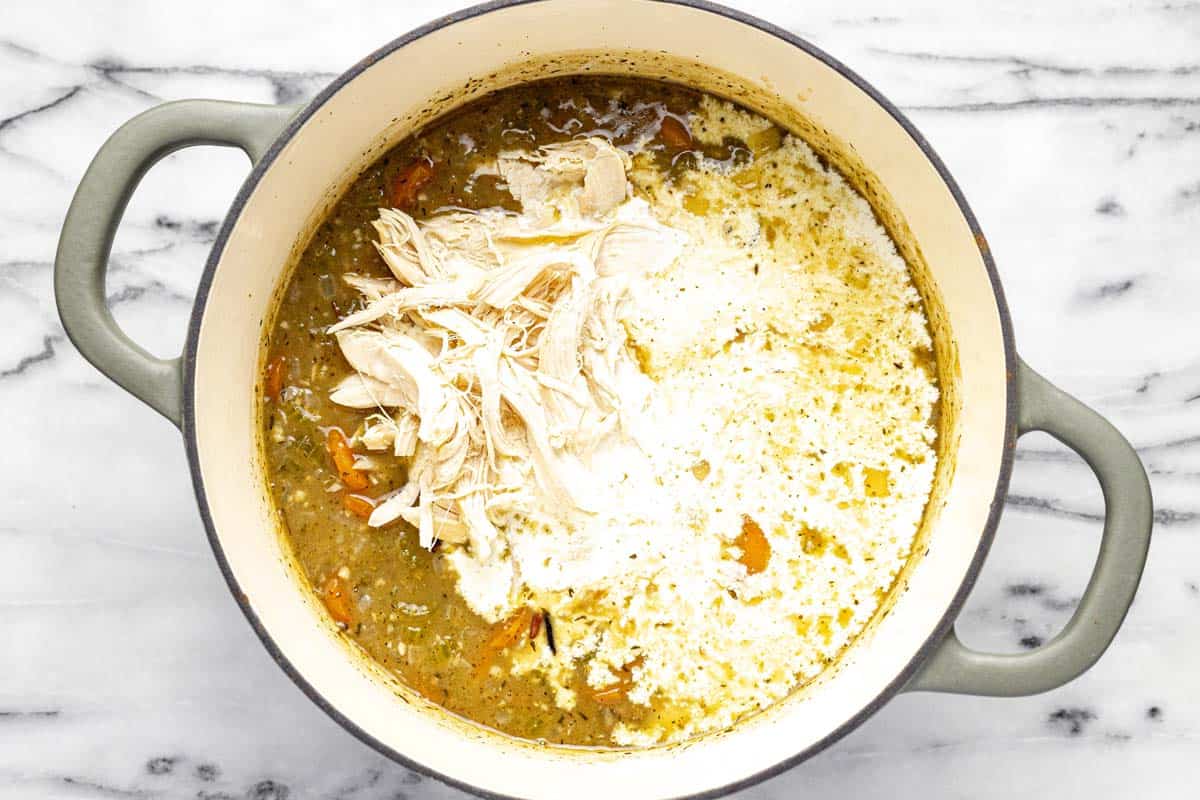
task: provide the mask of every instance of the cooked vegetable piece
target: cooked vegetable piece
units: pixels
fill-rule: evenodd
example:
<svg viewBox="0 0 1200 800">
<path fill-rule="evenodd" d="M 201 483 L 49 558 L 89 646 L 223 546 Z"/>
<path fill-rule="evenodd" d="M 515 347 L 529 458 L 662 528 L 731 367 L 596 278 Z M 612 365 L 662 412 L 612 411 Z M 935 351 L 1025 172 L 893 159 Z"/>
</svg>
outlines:
<svg viewBox="0 0 1200 800">
<path fill-rule="evenodd" d="M 486 644 L 487 649 L 497 652 L 501 651 L 515 642 L 519 637 L 521 630 L 528 625 L 531 612 L 529 608 L 523 608 L 513 613 L 507 620 L 501 622 L 494 628 L 492 636 L 488 640 Z"/>
<path fill-rule="evenodd" d="M 541 631 L 543 616 L 541 613 L 535 613 L 531 615 L 529 626 L 529 638 L 531 642 L 536 640 Z"/>
<path fill-rule="evenodd" d="M 280 353 L 270 360 L 265 368 L 264 391 L 265 398 L 271 401 L 278 400 L 283 384 L 286 362 L 286 357 Z"/>
<path fill-rule="evenodd" d="M 520 638 L 521 634 L 531 624 L 530 619 L 533 612 L 527 607 L 523 607 L 504 620 L 494 626 L 491 635 L 484 644 L 475 666 L 475 675 L 480 678 L 486 675 L 496 657 Z"/>
<path fill-rule="evenodd" d="M 433 181 L 435 174 L 435 168 L 433 162 L 427 158 L 418 158 L 410 163 L 398 173 L 392 184 L 390 198 L 392 207 L 403 209 L 412 207 L 416 202 L 420 191 Z"/>
<path fill-rule="evenodd" d="M 685 125 L 674 117 L 667 116 L 662 119 L 660 130 L 661 138 L 669 148 L 680 150 L 691 149 L 694 144 L 690 133 Z"/>
<path fill-rule="evenodd" d="M 331 428 L 327 435 L 327 448 L 330 454 L 341 482 L 352 491 L 361 491 L 367 489 L 370 483 L 366 475 L 354 467 L 355 456 L 343 432 L 336 428 Z"/>
<path fill-rule="evenodd" d="M 353 620 L 351 599 L 349 589 L 344 580 L 336 575 L 332 575 L 324 581 L 321 587 L 321 597 L 322 601 L 333 620 L 343 627 L 348 627 Z"/>
<path fill-rule="evenodd" d="M 374 503 L 369 499 L 360 495 L 352 494 L 346 494 L 343 498 L 343 506 L 348 512 L 357 517 L 368 520 L 375 507 Z"/>
<path fill-rule="evenodd" d="M 771 553 L 771 549 L 768 541 L 760 526 L 748 515 L 743 515 L 741 533 L 734 542 L 741 551 L 739 562 L 743 564 L 749 574 L 760 573 L 766 569 Z"/>
</svg>

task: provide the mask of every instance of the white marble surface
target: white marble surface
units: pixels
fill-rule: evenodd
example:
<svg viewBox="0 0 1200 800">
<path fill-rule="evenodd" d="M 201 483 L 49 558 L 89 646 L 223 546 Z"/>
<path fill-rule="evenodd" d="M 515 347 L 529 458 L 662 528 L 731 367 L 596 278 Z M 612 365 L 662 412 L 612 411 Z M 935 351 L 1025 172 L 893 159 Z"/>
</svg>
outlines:
<svg viewBox="0 0 1200 800">
<path fill-rule="evenodd" d="M 50 292 L 51 263 L 62 216 L 88 159 L 119 122 L 162 100 L 198 96 L 261 101 L 301 101 L 368 51 L 456 4 L 272 2 L 6 2 L 0 20 L 0 397 L 4 421 L 0 465 L 0 798 L 331 798 L 395 800 L 462 795 L 394 766 L 351 737 L 308 702 L 268 658 L 228 594 L 204 539 L 177 431 L 85 364 L 63 337 Z M 903 695 L 846 739 L 804 765 L 743 794 L 747 798 L 849 797 L 1061 798 L 1194 797 L 1200 774 L 1200 217 L 1200 4 L 1193 0 L 910 3 L 764 0 L 736 4 L 800 33 L 848 63 L 907 110 L 957 176 L 990 239 L 1010 301 L 1020 351 L 1035 367 L 1115 420 L 1136 444 L 1152 473 L 1159 521 L 1141 593 L 1112 649 L 1088 675 L 1052 693 L 1018 700 Z M 1028 436 L 1021 445 L 1009 503 L 994 550 L 958 627 L 971 644 L 1015 651 L 1053 633 L 1069 615 L 1095 554 L 1101 499 L 1088 470 L 1048 439 Z M 161 355 L 178 351 L 203 256 L 246 168 L 243 157 L 229 151 L 190 150 L 160 165 L 140 187 L 117 239 L 108 295 L 126 329 Z"/>
</svg>

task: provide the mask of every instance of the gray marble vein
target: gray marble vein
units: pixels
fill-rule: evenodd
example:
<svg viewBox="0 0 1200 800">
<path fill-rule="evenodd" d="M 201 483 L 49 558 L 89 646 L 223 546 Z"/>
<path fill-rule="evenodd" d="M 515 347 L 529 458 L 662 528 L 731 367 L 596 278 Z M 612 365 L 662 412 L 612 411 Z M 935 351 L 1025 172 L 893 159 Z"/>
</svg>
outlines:
<svg viewBox="0 0 1200 800">
<path fill-rule="evenodd" d="M 42 0 L 6 5 L 0 17 L 0 279 L 0 402 L 5 421 L 0 504 L 0 787 L 2 798 L 149 798 L 211 800 L 412 800 L 463 795 L 393 764 L 358 742 L 308 702 L 267 656 L 228 594 L 204 540 L 177 431 L 90 368 L 67 341 L 54 309 L 49 277 L 58 231 L 76 183 L 100 144 L 122 121 L 159 102 L 188 96 L 298 103 L 387 39 L 455 8 L 457 3 L 322 2 L 90 3 Z M 1150 470 L 1156 501 L 1156 535 L 1142 589 L 1116 642 L 1096 667 L 1076 682 L 1041 696 L 1008 700 L 929 695 L 901 696 L 850 736 L 797 769 L 743 793 L 758 800 L 804 797 L 1193 798 L 1200 775 L 1200 303 L 1200 3 L 1184 0 L 1002 2 L 745 0 L 733 4 L 801 34 L 854 68 L 902 107 L 938 150 L 975 208 L 1000 268 L 1022 354 L 1033 366 L 1119 424 Z M 1011 653 L 1038 647 L 1060 630 L 1079 600 L 1094 557 L 1103 504 L 1094 478 L 1079 457 L 1042 434 L 1023 437 L 997 542 L 958 625 L 970 645 Z M 179 352 L 201 263 L 247 167 L 237 152 L 204 149 L 174 154 L 153 170 L 135 194 L 117 238 L 106 295 L 129 335 L 161 356 Z"/>
</svg>

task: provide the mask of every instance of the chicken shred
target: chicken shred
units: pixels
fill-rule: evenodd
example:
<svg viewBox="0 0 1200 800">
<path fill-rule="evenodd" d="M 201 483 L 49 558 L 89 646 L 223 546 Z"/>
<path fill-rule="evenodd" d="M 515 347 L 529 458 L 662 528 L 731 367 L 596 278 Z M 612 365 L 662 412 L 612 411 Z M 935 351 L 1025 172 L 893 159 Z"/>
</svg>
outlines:
<svg viewBox="0 0 1200 800">
<path fill-rule="evenodd" d="M 497 209 L 445 212 L 420 223 L 399 209 L 379 209 L 376 247 L 395 280 L 346 275 L 345 281 L 362 295 L 363 306 L 329 328 L 355 373 L 334 388 L 332 401 L 351 408 L 379 410 L 368 418 L 358 439 L 367 449 L 410 458 L 408 484 L 380 501 L 368 520 L 376 528 L 401 518 L 417 528 L 423 547 L 440 540 L 468 546 L 470 557 L 482 561 L 502 545 L 505 519 L 539 504 L 590 510 L 585 460 L 599 443 L 619 429 L 625 412 L 615 376 L 621 369 L 636 368 L 616 312 L 627 295 L 630 276 L 665 269 L 681 254 L 685 235 L 656 221 L 646 201 L 629 196 L 629 156 L 598 137 L 500 154 L 494 167 L 523 209 L 516 215 Z"/>
</svg>

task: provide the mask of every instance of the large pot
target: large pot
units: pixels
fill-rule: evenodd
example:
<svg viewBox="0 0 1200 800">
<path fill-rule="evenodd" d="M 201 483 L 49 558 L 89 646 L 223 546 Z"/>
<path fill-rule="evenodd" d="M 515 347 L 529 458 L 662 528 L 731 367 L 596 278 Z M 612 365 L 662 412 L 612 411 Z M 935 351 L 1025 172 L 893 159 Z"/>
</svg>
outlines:
<svg viewBox="0 0 1200 800">
<path fill-rule="evenodd" d="M 84 176 L 66 219 L 55 266 L 55 290 L 64 328 L 83 355 L 105 374 L 181 427 L 200 510 L 216 559 L 237 601 L 272 656 L 310 698 L 352 733 L 395 760 L 481 794 L 528 798 L 651 798 L 717 794 L 751 784 L 803 760 L 857 726 L 899 691 L 938 691 L 985 695 L 1022 695 L 1059 687 L 1091 666 L 1112 640 L 1132 600 L 1147 552 L 1153 510 L 1145 472 L 1127 441 L 1105 420 L 1040 377 L 1017 358 L 1005 302 L 985 240 L 950 175 L 922 137 L 894 106 L 844 66 L 809 44 L 769 24 L 706 2 L 626 0 L 539 0 L 487 4 L 439 20 L 393 41 L 343 74 L 303 109 L 194 100 L 161 105 L 128 122 L 103 147 Z M 628 753 L 570 750 L 515 741 L 446 715 L 387 678 L 346 644 L 317 608 L 277 530 L 257 446 L 255 384 L 260 372 L 260 338 L 288 266 L 325 210 L 361 167 L 416 126 L 488 90 L 539 77 L 586 71 L 645 75 L 688 83 L 757 108 L 803 136 L 866 196 L 910 263 L 930 311 L 946 398 L 941 466 L 915 554 L 882 612 L 835 666 L 813 685 L 734 729 L 682 745 Z M 1044 430 L 1079 452 L 1099 477 L 1107 507 L 1099 558 L 1076 612 L 1061 634 L 1028 654 L 1002 655 L 971 651 L 954 636 L 953 623 L 988 551 L 1008 486 L 1014 443 L 1021 432 Z M 237 145 L 255 162 L 222 226 L 201 280 L 183 356 L 172 360 L 155 359 L 122 334 L 105 305 L 104 278 L 113 235 L 132 190 L 149 166 L 173 150 L 193 144 Z"/>
</svg>

